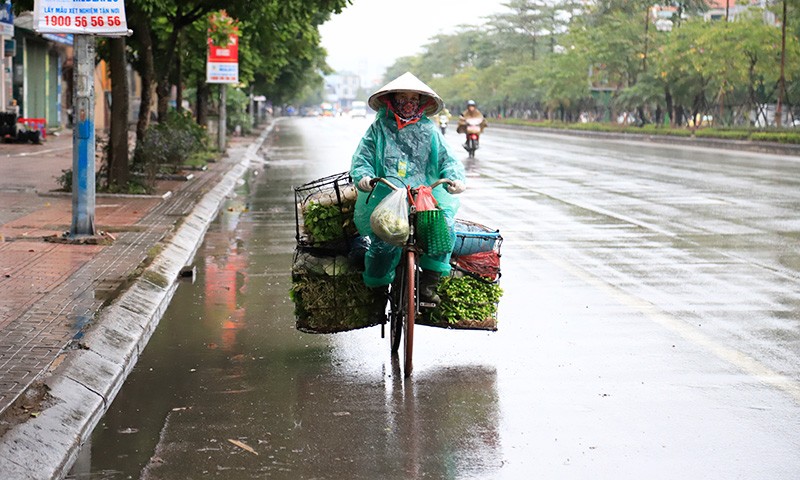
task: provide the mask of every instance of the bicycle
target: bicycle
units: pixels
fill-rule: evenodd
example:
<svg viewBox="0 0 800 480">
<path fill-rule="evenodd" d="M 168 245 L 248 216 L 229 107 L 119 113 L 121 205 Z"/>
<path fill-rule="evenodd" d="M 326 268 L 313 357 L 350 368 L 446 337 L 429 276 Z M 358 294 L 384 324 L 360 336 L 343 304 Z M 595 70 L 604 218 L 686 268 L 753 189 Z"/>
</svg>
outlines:
<svg viewBox="0 0 800 480">
<path fill-rule="evenodd" d="M 413 341 L 415 320 L 420 313 L 421 308 L 433 308 L 435 304 L 421 302 L 418 295 L 420 270 L 418 263 L 418 258 L 423 252 L 417 241 L 416 230 L 416 219 L 417 213 L 415 203 L 418 189 L 414 187 L 404 187 L 408 190 L 409 216 L 409 235 L 402 248 L 401 258 L 397 269 L 395 278 L 390 287 L 389 294 L 389 333 L 391 353 L 393 357 L 398 355 L 401 338 L 404 342 L 404 359 L 403 373 L 406 378 L 410 376 L 413 368 Z M 380 182 L 395 190 L 399 188 L 384 178 L 373 178 L 370 183 L 373 188 Z M 442 184 L 453 185 L 449 179 L 439 179 L 429 187 L 433 189 Z M 382 325 L 382 338 L 385 336 Z"/>
</svg>

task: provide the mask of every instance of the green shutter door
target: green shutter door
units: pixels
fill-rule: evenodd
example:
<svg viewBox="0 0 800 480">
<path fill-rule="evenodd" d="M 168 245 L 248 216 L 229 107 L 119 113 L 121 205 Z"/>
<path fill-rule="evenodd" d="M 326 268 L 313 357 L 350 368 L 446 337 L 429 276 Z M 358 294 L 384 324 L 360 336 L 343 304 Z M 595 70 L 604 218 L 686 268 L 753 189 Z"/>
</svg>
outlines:
<svg viewBox="0 0 800 480">
<path fill-rule="evenodd" d="M 46 118 L 47 114 L 47 66 L 48 60 L 47 49 L 43 44 L 27 39 L 26 43 L 25 62 L 25 69 L 26 81 L 24 111 L 24 116 L 30 118 Z"/>
<path fill-rule="evenodd" d="M 59 88 L 60 80 L 59 57 L 57 52 L 50 51 L 48 57 L 48 64 L 47 81 L 48 85 L 47 92 L 47 112 L 46 117 L 48 127 L 57 128 L 60 126 L 60 95 Z"/>
</svg>

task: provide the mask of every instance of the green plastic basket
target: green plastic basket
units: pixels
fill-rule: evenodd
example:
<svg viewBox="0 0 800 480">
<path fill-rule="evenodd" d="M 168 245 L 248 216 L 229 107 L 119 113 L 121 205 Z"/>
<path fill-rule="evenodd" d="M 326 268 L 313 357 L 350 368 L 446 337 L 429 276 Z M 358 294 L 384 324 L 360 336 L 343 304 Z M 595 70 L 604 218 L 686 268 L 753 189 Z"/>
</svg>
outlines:
<svg viewBox="0 0 800 480">
<path fill-rule="evenodd" d="M 439 255 L 452 252 L 454 245 L 454 240 L 448 227 L 445 215 L 441 210 L 436 209 L 417 212 L 416 227 L 417 240 L 421 248 L 429 255 Z"/>
</svg>

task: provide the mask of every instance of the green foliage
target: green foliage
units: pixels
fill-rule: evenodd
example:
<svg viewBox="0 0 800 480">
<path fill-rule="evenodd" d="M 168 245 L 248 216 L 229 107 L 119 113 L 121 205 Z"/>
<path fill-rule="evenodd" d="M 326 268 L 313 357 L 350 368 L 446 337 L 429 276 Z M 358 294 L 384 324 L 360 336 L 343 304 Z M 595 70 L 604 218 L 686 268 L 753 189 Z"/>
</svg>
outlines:
<svg viewBox="0 0 800 480">
<path fill-rule="evenodd" d="M 195 167 L 201 167 L 206 165 L 210 162 L 214 162 L 217 156 L 217 152 L 213 150 L 206 150 L 192 153 L 186 160 L 185 165 Z"/>
<path fill-rule="evenodd" d="M 660 135 L 689 137 L 693 135 L 699 138 L 712 138 L 734 140 L 743 140 L 784 143 L 789 144 L 800 144 L 800 131 L 763 131 L 751 129 L 701 128 L 693 131 L 687 128 L 666 128 L 651 124 L 640 127 L 606 123 L 572 123 L 545 121 L 534 121 L 519 119 L 496 119 L 493 123 L 553 129 L 566 129 L 582 131 L 652 135 Z"/>
<path fill-rule="evenodd" d="M 55 178 L 56 182 L 59 186 L 58 190 L 64 192 L 71 192 L 72 185 L 73 181 L 72 176 L 72 169 L 63 169 L 61 175 Z"/>
<path fill-rule="evenodd" d="M 639 112 L 654 121 L 656 109 L 684 125 L 695 115 L 714 115 L 716 127 L 722 124 L 750 125 L 752 111 L 777 101 L 780 68 L 781 28 L 764 20 L 763 10 L 757 6 L 737 13 L 734 21 L 705 21 L 701 15 L 708 8 L 703 0 L 686 0 L 670 4 L 678 7 L 670 31 L 661 31 L 648 15 L 652 1 L 604 0 L 590 3 L 546 2 L 539 0 L 508 0 L 505 11 L 489 17 L 483 25 L 462 27 L 454 34 L 434 36 L 422 54 L 401 59 L 387 70 L 386 80 L 408 70 L 416 73 L 438 91 L 454 111 L 460 111 L 464 101 L 473 98 L 486 115 L 576 120 L 582 111 L 601 118 L 614 118 L 622 112 Z M 793 21 L 800 13 L 800 2 L 789 0 L 789 26 L 786 38 L 786 96 L 783 104 L 796 107 L 800 102 L 800 22 Z"/>
<path fill-rule="evenodd" d="M 732 140 L 749 140 L 753 132 L 745 130 L 733 130 L 711 129 L 699 129 L 694 132 L 694 136 L 701 138 L 714 138 Z"/>
<path fill-rule="evenodd" d="M 227 93 L 227 107 L 226 111 L 227 117 L 227 127 L 229 132 L 233 132 L 238 125 L 241 129 L 241 132 L 246 135 L 252 133 L 252 120 L 247 110 L 249 102 L 249 95 L 239 89 L 228 88 Z"/>
<path fill-rule="evenodd" d="M 756 132 L 751 135 L 751 140 L 756 141 L 776 142 L 786 144 L 800 144 L 800 132 Z"/>
<path fill-rule="evenodd" d="M 208 35 L 214 46 L 224 47 L 229 44 L 231 36 L 238 33 L 239 27 L 239 22 L 229 16 L 223 11 L 221 12 L 214 12 L 209 15 L 208 22 L 209 22 Z"/>
<path fill-rule="evenodd" d="M 130 180 L 124 188 L 116 185 L 106 186 L 103 181 L 104 172 L 100 169 L 95 176 L 95 183 L 99 192 L 108 193 L 115 193 L 136 195 L 149 194 L 153 190 L 141 181 L 136 179 Z M 56 191 L 67 192 L 72 192 L 73 173 L 71 169 L 65 169 L 60 176 L 55 178 L 56 182 L 60 187 Z"/>
<path fill-rule="evenodd" d="M 143 140 L 134 149 L 133 170 L 144 173 L 152 180 L 165 166 L 174 170 L 187 162 L 191 155 L 206 150 L 208 144 L 208 140 L 205 130 L 194 122 L 190 115 L 171 111 L 168 115 L 166 121 L 151 125 L 148 129 Z"/>
</svg>

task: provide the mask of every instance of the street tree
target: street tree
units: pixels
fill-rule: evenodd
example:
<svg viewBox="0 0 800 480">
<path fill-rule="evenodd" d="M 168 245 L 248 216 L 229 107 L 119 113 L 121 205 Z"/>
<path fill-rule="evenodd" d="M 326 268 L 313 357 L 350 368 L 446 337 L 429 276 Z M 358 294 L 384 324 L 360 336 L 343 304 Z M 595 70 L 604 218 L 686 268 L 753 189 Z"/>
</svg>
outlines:
<svg viewBox="0 0 800 480">
<path fill-rule="evenodd" d="M 579 9 L 578 3 L 572 0 L 566 0 L 562 2 L 543 0 L 510 0 L 510 2 L 501 4 L 509 10 L 488 17 L 487 29 L 495 33 L 496 42 L 507 52 L 516 56 L 523 55 L 535 61 L 544 48 L 541 41 L 546 40 L 546 48 L 551 54 L 555 49 L 558 36 L 564 32 Z"/>
<path fill-rule="evenodd" d="M 580 111 L 588 107 L 590 95 L 590 85 L 586 78 L 593 58 L 586 51 L 576 50 L 569 50 L 563 54 L 557 54 L 549 56 L 537 65 L 539 73 L 537 84 L 544 97 L 543 102 L 547 109 L 547 118 L 551 120 L 575 120 Z"/>
</svg>

